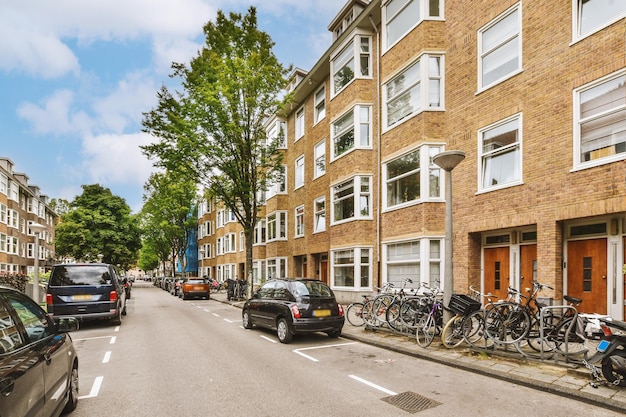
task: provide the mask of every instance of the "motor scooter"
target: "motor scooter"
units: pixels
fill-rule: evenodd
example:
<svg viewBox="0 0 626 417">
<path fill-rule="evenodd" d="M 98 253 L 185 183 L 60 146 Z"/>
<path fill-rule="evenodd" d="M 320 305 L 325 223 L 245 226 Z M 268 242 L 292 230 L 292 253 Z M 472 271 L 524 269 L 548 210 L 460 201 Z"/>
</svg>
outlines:
<svg viewBox="0 0 626 417">
<path fill-rule="evenodd" d="M 615 320 L 600 319 L 600 327 L 603 333 L 602 339 L 599 343 L 594 354 L 590 358 L 583 361 L 590 370 L 595 381 L 590 382 L 591 386 L 595 388 L 601 385 L 613 385 L 622 387 L 626 387 L 626 322 Z M 600 377 L 600 370 L 603 376 L 605 380 Z M 597 365 L 601 365 L 599 370 Z"/>
</svg>

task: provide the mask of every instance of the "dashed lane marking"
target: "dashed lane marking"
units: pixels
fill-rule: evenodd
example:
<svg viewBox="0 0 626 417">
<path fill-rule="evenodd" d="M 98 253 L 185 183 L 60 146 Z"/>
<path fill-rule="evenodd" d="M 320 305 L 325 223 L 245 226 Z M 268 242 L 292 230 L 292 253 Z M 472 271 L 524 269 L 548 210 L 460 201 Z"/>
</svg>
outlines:
<svg viewBox="0 0 626 417">
<path fill-rule="evenodd" d="M 79 396 L 79 400 L 82 399 L 93 398 L 97 397 L 104 378 L 103 376 L 99 376 L 95 378 L 95 379 L 90 392 L 87 396 Z"/>
</svg>

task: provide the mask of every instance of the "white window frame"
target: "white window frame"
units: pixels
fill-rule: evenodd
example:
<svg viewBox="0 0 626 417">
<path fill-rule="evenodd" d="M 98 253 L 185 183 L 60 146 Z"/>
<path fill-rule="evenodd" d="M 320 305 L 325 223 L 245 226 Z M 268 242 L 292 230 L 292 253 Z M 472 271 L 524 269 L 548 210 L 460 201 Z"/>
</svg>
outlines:
<svg viewBox="0 0 626 417">
<path fill-rule="evenodd" d="M 418 25 L 425 20 L 444 20 L 444 0 L 439 0 L 436 4 L 431 0 L 388 0 L 382 7 L 382 23 L 383 53 L 390 49 L 399 42 Z M 390 36 L 389 32 L 390 28 L 395 25 L 401 25 L 396 35 Z"/>
<path fill-rule="evenodd" d="M 318 178 L 322 176 L 326 173 L 326 140 L 324 139 L 316 144 L 314 147 L 314 179 Z"/>
<path fill-rule="evenodd" d="M 371 247 L 351 247 L 331 250 L 330 254 L 331 262 L 331 288 L 350 291 L 366 291 L 372 289 L 372 279 L 373 263 L 372 254 L 373 252 Z M 348 270 L 351 269 L 353 284 L 347 286 L 345 282 L 338 282 L 338 271 L 343 270 Z M 366 271 L 368 277 L 363 277 L 363 271 Z"/>
<path fill-rule="evenodd" d="M 313 233 L 317 233 L 326 231 L 326 196 L 322 196 L 315 199 L 313 203 L 314 221 L 313 228 Z"/>
<path fill-rule="evenodd" d="M 483 128 L 478 131 L 478 182 L 479 192 L 483 192 L 501 189 L 521 184 L 523 181 L 523 153 L 522 149 L 523 139 L 522 135 L 523 129 L 523 118 L 521 113 L 519 113 L 499 121 Z M 517 140 L 512 143 L 508 143 L 501 146 L 485 149 L 484 142 L 493 138 L 491 137 L 485 137 L 490 133 L 494 133 L 505 126 L 510 124 L 516 124 L 517 128 L 515 129 Z M 491 165 L 490 169 L 493 169 L 493 161 L 500 160 L 500 166 L 506 169 L 513 170 L 513 174 L 517 174 L 517 178 L 511 178 L 505 181 L 494 184 L 485 184 L 487 166 L 488 160 Z M 514 159 L 502 162 L 512 151 Z M 492 178 L 495 176 L 491 174 L 488 177 Z M 492 144 L 497 145 L 497 141 Z"/>
<path fill-rule="evenodd" d="M 9 180 L 8 176 L 3 173 L 0 173 L 0 193 L 5 195 L 8 196 L 8 186 Z"/>
<path fill-rule="evenodd" d="M 326 114 L 326 93 L 325 86 L 323 86 L 319 89 L 318 89 L 314 96 L 314 124 L 318 123 L 325 118 Z"/>
<path fill-rule="evenodd" d="M 277 195 L 283 194 L 287 194 L 287 177 L 288 169 L 286 165 L 282 165 L 283 171 L 281 176 L 273 183 L 268 186 L 268 189 L 266 194 L 267 200 Z"/>
<path fill-rule="evenodd" d="M 278 145 L 278 149 L 287 149 L 287 142 L 288 138 L 287 133 L 287 121 L 280 119 L 275 119 L 268 127 L 266 134 L 269 141 L 279 140 Z M 282 138 L 279 136 L 282 135 Z"/>
<path fill-rule="evenodd" d="M 275 257 L 266 259 L 267 271 L 266 275 L 267 279 L 282 278 L 287 277 L 287 270 L 288 272 L 287 265 L 288 265 L 286 257 Z"/>
<path fill-rule="evenodd" d="M 478 92 L 482 91 L 500 83 L 514 76 L 522 71 L 522 13 L 521 4 L 518 3 L 478 30 Z M 502 51 L 512 53 L 505 48 L 514 42 L 517 43 L 512 45 L 517 61 L 516 67 L 509 69 L 498 76 L 485 80 L 485 64 L 486 60 L 501 55 Z M 505 30 L 505 33 L 488 44 L 485 41 L 488 36 L 493 36 L 507 24 L 512 25 L 514 22 L 516 26 L 511 30 Z M 502 65 L 496 65 L 496 69 L 506 67 Z M 503 64 L 506 64 L 511 61 L 507 61 Z"/>
<path fill-rule="evenodd" d="M 444 54 L 430 53 L 421 55 L 418 59 L 403 68 L 383 85 L 383 128 L 387 130 L 403 123 L 423 111 L 431 111 L 444 110 L 445 106 L 444 75 Z M 389 109 L 395 102 L 403 103 L 407 97 L 411 99 L 408 107 L 409 111 L 403 110 L 397 119 L 390 120 L 391 115 Z M 407 75 L 414 77 L 407 80 Z M 436 70 L 432 67 L 436 63 Z M 408 109 L 405 105 L 402 109 Z M 437 88 L 433 88 L 436 83 Z"/>
<path fill-rule="evenodd" d="M 331 87 L 331 96 L 334 97 L 342 91 L 356 79 L 372 79 L 372 57 L 372 39 L 371 35 L 355 34 L 355 35 L 342 44 L 331 56 L 330 61 L 331 75 L 330 79 Z M 348 71 L 352 72 L 350 79 L 345 78 L 343 83 L 340 83 L 341 78 L 340 73 Z M 363 48 L 363 41 L 367 39 L 367 50 Z"/>
<path fill-rule="evenodd" d="M 626 150 L 624 146 L 626 131 L 626 86 L 626 70 L 621 70 L 594 81 L 574 90 L 574 169 L 582 169 L 614 162 L 626 159 Z M 582 141 L 584 126 L 591 126 L 604 135 L 596 140 L 607 145 L 585 152 Z M 591 101 L 597 97 L 607 97 L 601 103 L 591 106 L 594 111 L 583 112 L 583 101 L 586 94 L 592 95 Z M 606 89 L 612 87 L 613 93 L 601 95 L 597 93 L 607 93 Z M 583 153 L 589 153 L 589 159 L 583 158 Z"/>
<path fill-rule="evenodd" d="M 383 188 L 382 193 L 383 211 L 393 210 L 417 204 L 427 201 L 442 201 L 443 185 L 443 171 L 437 165 L 432 162 L 433 157 L 444 150 L 444 144 L 427 144 L 417 148 L 413 148 L 403 154 L 383 162 L 382 167 Z M 392 196 L 389 192 L 400 192 L 401 182 L 413 176 L 418 176 L 419 191 L 419 195 L 412 199 L 406 199 L 404 202 L 397 198 L 395 204 L 388 201 Z M 418 166 L 401 172 L 389 178 L 390 173 L 389 169 L 390 165 L 396 162 L 402 163 L 402 158 L 407 158 L 411 155 L 415 155 L 418 159 Z M 402 195 L 406 194 L 405 190 Z"/>
<path fill-rule="evenodd" d="M 268 214 L 266 218 L 267 229 L 266 234 L 267 238 L 267 242 L 282 240 L 287 240 L 287 211 L 275 211 L 275 212 Z"/>
<path fill-rule="evenodd" d="M 331 186 L 331 225 L 333 225 L 355 220 L 372 219 L 372 177 L 367 175 L 358 175 Z M 351 216 L 336 219 L 336 216 L 339 215 L 340 210 L 337 209 L 339 205 L 352 199 L 353 212 Z"/>
<path fill-rule="evenodd" d="M 444 247 L 444 238 L 432 236 L 416 239 L 384 242 L 382 246 L 382 273 L 384 282 L 390 282 L 398 286 L 402 285 L 402 278 L 409 278 L 413 280 L 412 288 L 419 288 L 421 282 L 432 287 L 439 286 L 443 288 L 444 259 L 443 255 Z M 392 248 L 399 248 L 393 251 Z M 408 246 L 411 250 L 407 251 Z"/>
<path fill-rule="evenodd" d="M 258 220 L 256 225 L 255 227 L 254 236 L 254 240 L 253 245 L 264 245 L 266 242 L 266 219 L 264 218 Z"/>
<path fill-rule="evenodd" d="M 300 188 L 304 186 L 305 178 L 305 163 L 304 154 L 295 159 L 295 180 L 294 189 Z"/>
<path fill-rule="evenodd" d="M 297 141 L 303 137 L 305 133 L 305 113 L 304 106 L 302 106 L 296 111 L 295 116 L 295 137 L 294 141 Z"/>
<path fill-rule="evenodd" d="M 294 209 L 295 226 L 294 233 L 296 238 L 300 237 L 304 237 L 305 233 L 304 218 L 304 205 L 300 205 Z"/>
<path fill-rule="evenodd" d="M 586 25 L 583 21 L 583 13 L 585 13 L 582 0 L 572 0 L 572 32 L 575 42 L 583 39 L 601 30 L 626 17 L 626 2 L 620 1 L 616 1 L 612 2 L 614 9 L 610 9 L 611 5 L 605 3 L 611 0 L 594 0 L 586 2 L 585 6 L 589 6 L 591 10 L 597 11 L 600 8 L 605 8 L 600 18 L 596 19 L 598 23 Z M 599 3 L 604 3 L 599 7 Z"/>
<path fill-rule="evenodd" d="M 348 111 L 335 118 L 331 124 L 331 142 L 332 148 L 331 150 L 332 160 L 335 160 L 357 149 L 372 149 L 372 106 L 365 104 L 357 104 Z M 350 134 L 351 131 L 353 139 L 351 146 L 345 148 L 338 151 L 337 145 L 340 139 Z M 349 121 L 352 117 L 352 123 L 344 125 L 340 127 L 339 122 Z M 368 120 L 363 120 L 366 115 Z"/>
</svg>

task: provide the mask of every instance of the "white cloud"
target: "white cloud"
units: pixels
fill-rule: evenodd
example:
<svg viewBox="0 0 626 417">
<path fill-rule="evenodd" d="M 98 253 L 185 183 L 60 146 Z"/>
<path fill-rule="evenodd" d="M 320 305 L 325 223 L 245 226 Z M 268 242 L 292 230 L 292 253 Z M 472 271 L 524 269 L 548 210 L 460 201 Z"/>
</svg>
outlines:
<svg viewBox="0 0 626 417">
<path fill-rule="evenodd" d="M 82 111 L 76 111 L 72 114 L 72 108 L 74 104 L 74 93 L 69 90 L 59 90 L 50 96 L 45 98 L 40 105 L 26 102 L 21 104 L 17 109 L 17 113 L 19 117 L 29 122 L 33 131 L 39 134 L 61 135 L 64 134 L 89 130 L 92 123 L 89 117 Z"/>
</svg>

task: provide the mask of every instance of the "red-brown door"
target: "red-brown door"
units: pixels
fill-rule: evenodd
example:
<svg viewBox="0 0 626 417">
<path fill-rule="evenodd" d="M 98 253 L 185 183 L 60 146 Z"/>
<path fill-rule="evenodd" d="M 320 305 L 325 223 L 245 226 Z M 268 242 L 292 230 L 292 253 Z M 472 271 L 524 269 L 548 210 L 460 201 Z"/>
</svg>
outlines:
<svg viewBox="0 0 626 417">
<path fill-rule="evenodd" d="M 490 292 L 495 295 L 497 299 L 505 299 L 507 296 L 507 291 L 509 284 L 509 280 L 510 276 L 509 272 L 510 254 L 509 247 L 501 247 L 497 248 L 484 248 L 484 290 L 487 294 Z"/>
<path fill-rule="evenodd" d="M 324 282 L 324 283 L 329 284 L 328 277 L 328 262 L 327 260 L 324 260 L 320 261 L 320 274 L 319 279 Z"/>
<path fill-rule="evenodd" d="M 531 288 L 533 279 L 535 279 L 537 264 L 537 247 L 536 243 L 531 245 L 522 245 L 520 248 L 521 281 L 520 286 L 520 291 L 525 291 L 525 288 Z M 544 283 L 540 279 L 538 279 L 539 282 Z"/>
<path fill-rule="evenodd" d="M 593 239 L 568 242 L 567 248 L 568 252 L 567 273 L 567 293 L 571 296 L 580 298 L 584 301 L 577 309 L 581 312 L 592 313 L 607 314 L 607 238 L 600 238 L 598 239 Z"/>
</svg>

